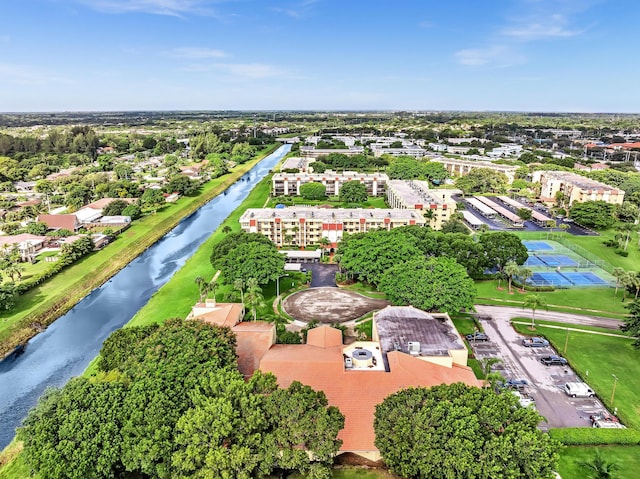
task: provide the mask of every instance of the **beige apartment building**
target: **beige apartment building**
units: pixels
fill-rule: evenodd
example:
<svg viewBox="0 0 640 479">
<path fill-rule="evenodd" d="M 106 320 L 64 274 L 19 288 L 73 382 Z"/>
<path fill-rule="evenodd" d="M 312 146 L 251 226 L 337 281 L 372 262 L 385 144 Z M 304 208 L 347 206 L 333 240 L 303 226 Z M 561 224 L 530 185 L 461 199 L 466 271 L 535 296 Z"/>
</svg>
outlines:
<svg viewBox="0 0 640 479">
<path fill-rule="evenodd" d="M 541 186 L 540 200 L 549 203 L 555 203 L 558 191 L 563 193 L 567 196 L 566 204 L 570 206 L 577 201 L 579 203 L 589 201 L 602 201 L 613 204 L 622 204 L 625 192 L 621 190 L 592 179 L 587 178 L 574 173 L 561 171 L 534 171 L 532 179 L 533 182 L 539 182 Z"/>
<path fill-rule="evenodd" d="M 301 247 L 320 244 L 324 237 L 334 248 L 345 234 L 365 232 L 382 229 L 389 230 L 402 226 L 415 225 L 425 226 L 426 222 L 421 211 L 410 209 L 336 209 L 330 208 L 293 206 L 285 208 L 255 208 L 246 210 L 239 220 L 242 229 L 247 232 L 258 233 L 265 235 L 279 247 L 286 245 Z"/>
<path fill-rule="evenodd" d="M 409 209 L 414 209 L 420 211 L 426 219 L 430 227 L 435 230 L 442 230 L 443 223 L 450 220 L 451 216 L 456 211 L 456 202 L 452 199 L 452 195 L 462 192 L 460 190 L 438 189 L 430 189 L 428 183 L 424 181 L 415 180 L 411 181 L 397 180 L 389 180 L 386 186 L 386 196 L 388 205 L 392 208 Z"/>
<path fill-rule="evenodd" d="M 326 192 L 327 196 L 339 196 L 340 188 L 344 183 L 351 181 L 358 181 L 366 186 L 368 196 L 384 196 L 385 186 L 389 179 L 387 175 L 380 173 L 363 173 L 349 172 L 339 173 L 327 171 L 323 173 L 277 173 L 272 176 L 272 196 L 287 196 L 300 195 L 300 186 L 306 183 L 313 182 L 322 183 L 326 188 Z"/>
<path fill-rule="evenodd" d="M 452 176 L 466 176 L 472 169 L 479 168 L 484 168 L 489 169 L 503 173 L 506 175 L 510 184 L 514 181 L 517 168 L 519 167 L 511 165 L 497 164 L 487 161 L 464 160 L 440 157 L 438 158 L 434 158 L 432 161 L 441 163 Z"/>
</svg>

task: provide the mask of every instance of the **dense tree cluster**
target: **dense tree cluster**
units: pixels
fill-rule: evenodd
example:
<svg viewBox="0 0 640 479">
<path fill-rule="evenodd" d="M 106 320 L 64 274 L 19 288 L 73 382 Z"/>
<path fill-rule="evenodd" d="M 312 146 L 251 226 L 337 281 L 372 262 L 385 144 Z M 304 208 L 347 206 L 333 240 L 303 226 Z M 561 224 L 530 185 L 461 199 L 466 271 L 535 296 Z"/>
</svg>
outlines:
<svg viewBox="0 0 640 479">
<path fill-rule="evenodd" d="M 243 231 L 231 233 L 214 246 L 210 259 L 213 266 L 223 272 L 224 281 L 230 285 L 239 279 L 245 283 L 251 278 L 255 279 L 259 285 L 263 285 L 271 281 L 276 280 L 283 270 L 285 261 L 284 255 L 280 253 L 272 242 L 263 235 L 256 233 L 247 233 Z"/>
<path fill-rule="evenodd" d="M 341 185 L 339 192 L 339 199 L 344 202 L 349 203 L 362 203 L 366 201 L 368 197 L 366 187 L 364 184 L 356 180 L 348 181 Z"/>
<path fill-rule="evenodd" d="M 488 479 L 498 477 L 521 478 L 553 478 L 560 445 L 536 427 L 542 418 L 534 410 L 520 406 L 516 397 L 508 392 L 499 395 L 492 390 L 466 386 L 461 383 L 428 388 L 412 388 L 403 390 L 386 398 L 383 403 L 376 407 L 374 426 L 376 437 L 375 443 L 381 453 L 386 465 L 396 474 L 405 478 L 433 479 L 458 477 Z"/>
<path fill-rule="evenodd" d="M 465 194 L 486 193 L 504 193 L 508 185 L 508 179 L 505 174 L 497 171 L 486 168 L 473 168 L 467 175 L 459 177 L 456 181 L 456 187 L 462 189 Z"/>
<path fill-rule="evenodd" d="M 570 214 L 571 218 L 581 225 L 598 229 L 604 229 L 613 225 L 615 221 L 614 215 L 616 210 L 615 205 L 602 201 L 588 201 L 580 203 L 574 203 L 570 210 Z"/>
<path fill-rule="evenodd" d="M 321 173 L 329 169 L 335 171 L 342 171 L 346 170 L 357 171 L 369 171 L 388 165 L 388 160 L 381 158 L 376 158 L 362 154 L 354 155 L 349 156 L 341 153 L 332 153 L 325 156 L 320 156 L 317 161 L 312 164 L 314 172 Z"/>
<path fill-rule="evenodd" d="M 390 164 L 387 169 L 387 173 L 391 179 L 412 180 L 412 179 L 427 180 L 432 185 L 439 185 L 449 176 L 448 173 L 442 164 L 437 162 L 425 162 L 409 156 L 399 156 L 389 160 Z"/>
<path fill-rule="evenodd" d="M 318 200 L 322 199 L 326 197 L 326 186 L 321 183 L 317 182 L 310 182 L 304 184 L 300 186 L 300 194 L 303 198 L 311 200 Z"/>
<path fill-rule="evenodd" d="M 62 389 L 49 391 L 29 414 L 19 431 L 27 463 L 44 479 L 119 477 L 124 474 L 159 478 L 220 477 L 255 478 L 267 477 L 274 472 L 299 470 L 310 477 L 327 478 L 332 458 L 342 443 L 335 438 L 345 422 L 337 408 L 329 407 L 324 394 L 295 382 L 288 389 L 279 389 L 273 376 L 258 373 L 246 382 L 237 369 L 235 351 L 235 338 L 230 330 L 195 321 L 170 320 L 161 326 L 125 328 L 113 334 L 104 344 L 95 377 L 73 379 Z"/>
</svg>

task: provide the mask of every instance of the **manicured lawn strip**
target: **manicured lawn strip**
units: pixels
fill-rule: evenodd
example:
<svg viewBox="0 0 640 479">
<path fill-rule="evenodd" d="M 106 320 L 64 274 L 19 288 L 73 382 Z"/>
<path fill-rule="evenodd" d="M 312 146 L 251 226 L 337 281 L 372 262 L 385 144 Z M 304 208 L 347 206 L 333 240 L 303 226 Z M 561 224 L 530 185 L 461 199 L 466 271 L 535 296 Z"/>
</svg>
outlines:
<svg viewBox="0 0 640 479">
<path fill-rule="evenodd" d="M 531 292 L 521 293 L 519 289 L 513 287 L 513 294 L 508 293 L 506 281 L 502 281 L 502 290 L 497 289 L 498 282 L 494 280 L 475 282 L 477 291 L 476 304 L 483 304 L 522 307 L 526 294 L 538 294 L 548 304 L 548 310 L 579 314 L 609 317 L 622 320 L 628 313 L 625 305 L 630 303 L 632 298 L 628 298 L 624 304 L 621 300 L 623 295 L 620 291 L 614 296 L 615 288 L 589 288 L 559 289 L 549 292 Z"/>
<path fill-rule="evenodd" d="M 372 285 L 359 282 L 349 284 L 339 286 L 339 287 L 346 290 L 356 292 L 364 296 L 370 297 L 376 299 L 385 299 L 386 297 L 385 293 L 377 291 L 376 287 Z"/>
<path fill-rule="evenodd" d="M 183 219 L 232 184 L 259 161 L 277 147 L 273 146 L 264 150 L 253 160 L 237 167 L 229 174 L 211 181 L 202 187 L 200 195 L 193 197 L 186 197 L 173 204 L 166 205 L 155 214 L 149 215 L 135 222 L 133 226 L 120 235 L 111 245 L 82 259 L 47 281 L 20 297 L 16 306 L 11 312 L 0 314 L 0 356 L 8 352 L 16 345 L 27 340 L 37 332 L 33 325 L 46 326 L 70 309 L 93 289 L 101 285 L 158 240 Z"/>
<path fill-rule="evenodd" d="M 585 325 L 574 324 L 576 325 L 536 319 L 535 322 L 537 327 L 538 326 L 544 327 L 545 325 L 552 326 L 556 326 L 560 328 L 564 331 L 567 328 L 572 328 L 582 330 L 606 333 L 607 334 L 618 334 L 622 335 L 626 334 L 622 331 L 609 329 Z M 511 321 L 516 321 L 526 323 L 526 325 L 530 325 L 531 319 L 529 318 L 515 318 Z"/>
<path fill-rule="evenodd" d="M 608 461 L 617 463 L 619 467 L 612 477 L 620 479 L 633 479 L 637 477 L 640 469 L 640 446 L 602 446 L 598 447 L 566 447 L 560 453 L 560 459 L 558 467 L 558 471 L 563 479 L 583 479 L 587 477 L 588 470 L 580 466 L 578 462 L 587 462 L 593 459 L 597 450 L 599 449 L 602 457 Z"/>
<path fill-rule="evenodd" d="M 618 377 L 615 393 L 614 406 L 618 408 L 618 415 L 623 423 L 629 427 L 640 429 L 640 400 L 637 394 L 640 389 L 640 351 L 633 348 L 631 339 L 626 339 L 579 332 L 569 332 L 567 353 L 563 353 L 566 336 L 566 331 L 561 329 L 538 328 L 536 334 L 542 335 L 548 339 L 557 351 L 569 360 L 571 366 L 596 392 L 598 396 L 613 413 L 611 398 L 614 382 L 613 373 Z M 514 324 L 514 328 L 519 332 L 525 334 L 532 334 L 527 325 Z"/>
</svg>

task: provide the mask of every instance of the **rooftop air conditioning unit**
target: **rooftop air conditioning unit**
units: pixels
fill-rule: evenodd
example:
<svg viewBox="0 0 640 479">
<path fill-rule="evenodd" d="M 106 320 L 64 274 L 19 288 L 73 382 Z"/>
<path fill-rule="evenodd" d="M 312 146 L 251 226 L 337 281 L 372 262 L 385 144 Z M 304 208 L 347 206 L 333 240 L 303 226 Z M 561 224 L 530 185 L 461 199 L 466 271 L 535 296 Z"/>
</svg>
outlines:
<svg viewBox="0 0 640 479">
<path fill-rule="evenodd" d="M 344 357 L 345 367 L 347 369 L 352 369 L 353 367 L 353 362 L 351 357 L 346 357 L 345 359 Z"/>
<path fill-rule="evenodd" d="M 420 342 L 414 341 L 410 341 L 409 340 L 408 345 L 409 354 L 414 355 L 416 356 L 420 354 Z"/>
</svg>

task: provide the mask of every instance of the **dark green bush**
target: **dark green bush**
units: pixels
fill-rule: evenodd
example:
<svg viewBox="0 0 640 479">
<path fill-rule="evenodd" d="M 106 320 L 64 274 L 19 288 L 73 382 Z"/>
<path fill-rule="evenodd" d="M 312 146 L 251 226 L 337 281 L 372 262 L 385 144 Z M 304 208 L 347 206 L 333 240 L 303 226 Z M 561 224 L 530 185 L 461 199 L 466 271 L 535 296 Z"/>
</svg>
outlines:
<svg viewBox="0 0 640 479">
<path fill-rule="evenodd" d="M 561 442 L 566 445 L 603 445 L 607 444 L 628 445 L 640 445 L 640 431 L 632 429 L 612 429 L 586 428 L 573 428 L 551 429 L 549 432 L 551 437 Z"/>
</svg>

